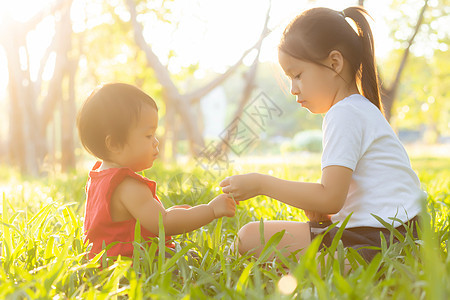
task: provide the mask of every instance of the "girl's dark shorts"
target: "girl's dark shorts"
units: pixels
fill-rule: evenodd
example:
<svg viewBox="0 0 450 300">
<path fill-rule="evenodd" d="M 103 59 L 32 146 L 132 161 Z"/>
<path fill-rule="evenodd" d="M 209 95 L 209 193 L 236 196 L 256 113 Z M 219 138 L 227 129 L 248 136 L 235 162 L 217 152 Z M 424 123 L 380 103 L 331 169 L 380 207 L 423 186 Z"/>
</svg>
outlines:
<svg viewBox="0 0 450 300">
<path fill-rule="evenodd" d="M 380 231 L 384 236 L 388 247 L 389 247 L 391 231 L 387 228 L 369 227 L 356 227 L 344 229 L 341 239 L 344 246 L 354 248 L 366 261 L 370 262 L 379 251 L 374 249 L 368 249 L 363 247 L 381 247 L 381 242 Z M 418 215 L 403 224 L 395 228 L 404 236 L 405 236 L 407 232 L 406 227 L 412 228 L 413 237 L 417 239 L 417 228 L 419 220 Z M 331 221 L 326 222 L 309 222 L 311 235 L 311 240 L 320 234 L 320 232 L 325 232 L 329 225 L 331 225 Z M 319 249 L 321 249 L 325 246 L 330 247 L 335 236 L 339 229 L 340 228 L 336 226 L 325 234 Z M 393 239 L 394 243 L 399 241 L 394 234 Z"/>
</svg>

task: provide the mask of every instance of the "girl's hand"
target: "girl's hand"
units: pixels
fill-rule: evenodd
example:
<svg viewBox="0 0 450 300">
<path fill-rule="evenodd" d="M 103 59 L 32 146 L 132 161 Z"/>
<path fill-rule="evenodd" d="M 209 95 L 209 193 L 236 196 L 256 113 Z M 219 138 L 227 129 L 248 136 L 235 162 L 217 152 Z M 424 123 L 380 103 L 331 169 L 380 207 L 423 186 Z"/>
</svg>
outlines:
<svg viewBox="0 0 450 300">
<path fill-rule="evenodd" d="M 257 173 L 248 173 L 248 174 L 229 176 L 219 183 L 224 193 L 231 194 L 237 202 L 252 198 L 260 194 L 261 186 L 261 174 Z"/>
<path fill-rule="evenodd" d="M 322 221 L 327 221 L 331 220 L 331 216 L 327 214 L 324 214 L 312 211 L 304 210 L 306 217 L 311 221 L 319 222 Z"/>
<path fill-rule="evenodd" d="M 235 214 L 236 204 L 234 200 L 226 194 L 221 194 L 212 200 L 211 200 L 208 205 L 212 208 L 215 218 L 219 218 L 225 216 L 229 217 L 233 217 Z"/>
</svg>

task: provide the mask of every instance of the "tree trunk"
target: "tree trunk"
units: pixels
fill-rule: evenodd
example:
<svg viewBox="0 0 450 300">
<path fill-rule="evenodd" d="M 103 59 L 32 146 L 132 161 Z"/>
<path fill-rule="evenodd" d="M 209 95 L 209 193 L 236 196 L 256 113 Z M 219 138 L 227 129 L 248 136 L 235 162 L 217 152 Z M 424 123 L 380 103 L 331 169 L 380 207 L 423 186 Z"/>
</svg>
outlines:
<svg viewBox="0 0 450 300">
<path fill-rule="evenodd" d="M 381 88 L 381 99 L 386 119 L 389 122 L 391 118 L 393 105 L 395 100 L 400 83 L 400 80 L 410 53 L 410 49 L 419 30 L 423 22 L 424 14 L 427 8 L 428 4 L 428 0 L 425 0 L 424 6 L 422 8 L 415 26 L 414 31 L 408 42 L 408 46 L 406 47 L 404 51 L 394 80 L 388 88 L 385 88 L 383 85 Z"/>
<path fill-rule="evenodd" d="M 414 31 L 408 42 L 408 46 L 405 49 L 394 80 L 389 87 L 381 86 L 381 100 L 386 120 L 389 122 L 392 116 L 392 110 L 393 106 L 400 83 L 400 79 L 406 64 L 409 55 L 410 49 L 418 32 L 421 25 L 423 21 L 424 14 L 428 5 L 428 0 L 425 0 L 424 6 L 422 8 L 419 14 L 418 20 L 417 20 Z M 358 3 L 359 6 L 364 6 L 364 0 L 359 0 Z M 378 73 L 379 78 L 380 78 L 379 82 L 382 82 L 380 73 Z"/>
<path fill-rule="evenodd" d="M 245 84 L 241 99 L 240 99 L 237 111 L 236 111 L 232 120 L 239 120 L 243 112 L 245 107 L 249 101 L 253 90 L 255 86 L 255 82 L 259 60 L 260 52 L 263 40 L 261 38 L 256 46 L 257 54 L 250 68 L 245 75 Z M 223 137 L 220 144 L 218 145 L 217 150 L 218 153 L 226 153 L 230 150 L 229 144 L 231 136 L 227 133 L 224 139 Z M 271 5 L 269 5 L 266 15 L 265 23 L 261 35 L 261 37 L 266 35 L 269 31 L 268 26 L 269 17 Z"/>
<path fill-rule="evenodd" d="M 39 175 L 40 166 L 47 152 L 47 138 L 46 130 L 49 122 L 52 117 L 57 102 L 61 97 L 56 96 L 61 88 L 62 71 L 66 63 L 64 58 L 69 50 L 67 44 L 71 37 L 64 28 L 71 28 L 70 19 L 70 9 L 72 0 L 60 0 L 53 3 L 51 7 L 47 7 L 25 23 L 16 22 L 5 13 L 1 13 L 1 17 L 6 20 L 5 24 L 9 24 L 5 31 L 8 36 L 2 36 L 1 42 L 5 49 L 8 63 L 9 81 L 8 91 L 11 105 L 9 136 L 9 155 L 12 164 L 18 165 L 22 173 L 34 176 Z M 51 46 L 56 45 L 57 58 L 53 78 L 49 85 L 47 99 L 44 100 L 44 107 L 38 110 L 37 106 L 42 84 L 41 76 L 50 52 L 49 49 L 41 61 L 41 66 L 38 72 L 38 79 L 35 83 L 31 81 L 28 51 L 26 43 L 27 34 L 32 30 L 47 16 L 56 12 L 62 9 L 60 21 L 56 26 L 55 36 Z M 67 26 L 58 26 L 63 22 Z"/>
<path fill-rule="evenodd" d="M 392 110 L 393 106 L 397 93 L 400 83 L 401 76 L 405 67 L 410 51 L 411 47 L 423 21 L 424 14 L 428 5 L 428 0 L 425 0 L 424 6 L 422 8 L 419 14 L 418 20 L 417 20 L 414 31 L 408 42 L 408 45 L 405 49 L 394 80 L 389 87 L 381 86 L 381 100 L 386 120 L 390 122 L 392 115 Z M 364 6 L 364 0 L 359 0 L 358 3 L 359 6 Z M 379 78 L 380 78 L 379 82 L 382 82 L 380 73 L 378 73 Z"/>
<path fill-rule="evenodd" d="M 173 157 L 173 146 L 174 148 L 172 136 L 173 135 L 175 130 L 175 125 L 174 127 L 176 112 L 174 107 L 166 104 L 165 126 L 165 133 L 163 139 L 162 149 L 159 150 L 164 152 L 163 153 L 163 157 L 164 161 L 167 158 L 166 155 L 167 150 L 170 150 L 169 157 Z"/>
<path fill-rule="evenodd" d="M 68 73 L 68 79 L 67 96 L 61 98 L 61 171 L 66 172 L 73 170 L 76 166 L 75 150 L 74 143 L 74 135 L 76 118 L 75 89 L 75 77 L 77 68 L 78 60 L 76 59 L 69 64 Z"/>
<path fill-rule="evenodd" d="M 73 34 L 72 29 L 72 25 L 70 21 L 70 16 L 68 13 L 60 26 L 64 26 L 63 32 L 66 37 L 65 42 L 62 47 L 61 55 L 64 55 L 65 59 L 65 64 L 61 66 L 64 70 L 67 78 L 67 86 L 65 90 L 65 97 L 64 94 L 64 90 L 61 98 L 61 172 L 67 172 L 75 169 L 76 165 L 74 137 L 76 118 L 76 105 L 75 100 L 76 96 L 75 81 L 79 58 L 79 54 L 75 57 L 69 58 L 69 52 L 72 47 L 72 38 Z"/>
<path fill-rule="evenodd" d="M 255 86 L 255 81 L 257 70 L 260 51 L 262 41 L 257 50 L 258 52 L 249 70 L 246 72 L 245 77 L 246 78 L 243 92 L 237 109 L 232 119 L 233 120 L 240 120 L 245 107 L 249 101 L 253 90 Z M 229 153 L 230 147 L 226 146 L 230 144 L 231 135 L 227 134 L 222 140 L 217 149 L 218 153 Z"/>
<path fill-rule="evenodd" d="M 38 137 L 35 131 L 37 127 L 35 123 L 36 119 L 33 113 L 36 113 L 35 106 L 35 99 L 29 75 L 29 65 L 21 67 L 20 60 L 20 49 L 25 49 L 26 45 L 24 33 L 19 31 L 19 27 L 11 26 L 11 36 L 8 43 L 4 43 L 8 63 L 9 79 L 9 85 L 8 87 L 11 105 L 9 140 L 9 154 L 12 163 L 18 165 L 22 173 L 26 173 L 35 176 L 38 174 L 38 165 L 35 158 L 37 153 L 35 141 Z M 15 21 L 9 19 L 10 24 Z M 26 71 L 22 70 L 26 67 Z"/>
</svg>

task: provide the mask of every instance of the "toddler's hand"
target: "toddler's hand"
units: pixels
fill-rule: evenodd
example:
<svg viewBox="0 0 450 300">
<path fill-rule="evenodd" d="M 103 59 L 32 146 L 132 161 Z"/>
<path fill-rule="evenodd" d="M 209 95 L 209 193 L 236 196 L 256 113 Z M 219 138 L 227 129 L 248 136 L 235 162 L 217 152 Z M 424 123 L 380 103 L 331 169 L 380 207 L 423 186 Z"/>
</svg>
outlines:
<svg viewBox="0 0 450 300">
<path fill-rule="evenodd" d="M 236 204 L 234 200 L 226 194 L 220 194 L 212 200 L 210 201 L 208 205 L 213 209 L 213 212 L 215 216 L 215 218 L 219 218 L 225 216 L 229 217 L 233 217 L 235 214 Z"/>
</svg>

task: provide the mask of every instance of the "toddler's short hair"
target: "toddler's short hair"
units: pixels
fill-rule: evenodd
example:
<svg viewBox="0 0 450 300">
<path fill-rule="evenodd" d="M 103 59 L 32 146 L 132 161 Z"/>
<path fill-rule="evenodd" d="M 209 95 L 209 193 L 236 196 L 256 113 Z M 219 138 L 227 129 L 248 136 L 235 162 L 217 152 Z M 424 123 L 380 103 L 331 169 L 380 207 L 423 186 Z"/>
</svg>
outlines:
<svg viewBox="0 0 450 300">
<path fill-rule="evenodd" d="M 78 113 L 77 120 L 77 127 L 81 143 L 86 150 L 97 158 L 104 160 L 108 159 L 109 153 L 105 141 L 106 138 L 109 134 L 113 143 L 120 146 L 126 143 L 130 128 L 137 123 L 142 105 L 147 104 L 158 111 L 155 101 L 148 95 L 137 87 L 128 84 L 120 83 L 111 83 L 98 86 L 85 101 Z"/>
</svg>

